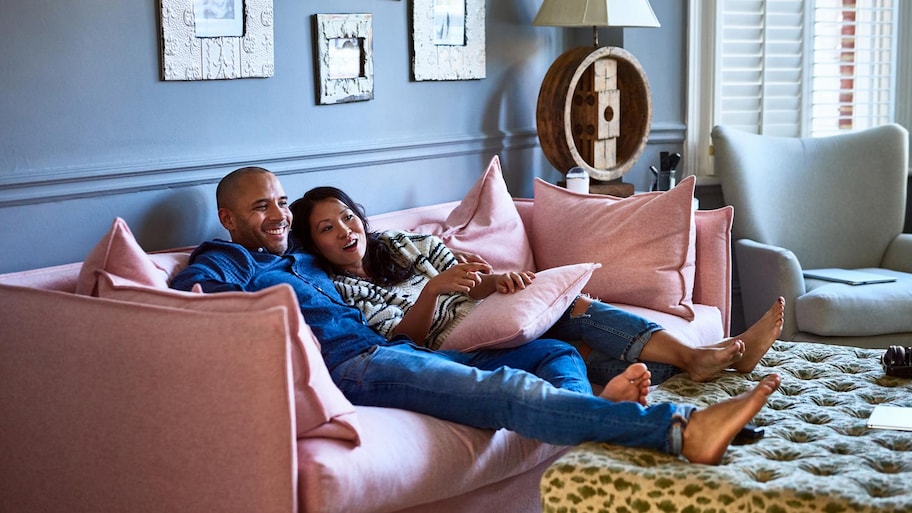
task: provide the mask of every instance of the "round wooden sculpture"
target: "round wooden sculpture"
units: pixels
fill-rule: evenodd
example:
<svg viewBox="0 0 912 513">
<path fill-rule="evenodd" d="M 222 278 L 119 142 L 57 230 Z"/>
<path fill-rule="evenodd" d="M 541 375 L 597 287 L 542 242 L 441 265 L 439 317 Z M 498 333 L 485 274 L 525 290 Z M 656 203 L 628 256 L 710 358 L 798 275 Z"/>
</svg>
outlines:
<svg viewBox="0 0 912 513">
<path fill-rule="evenodd" d="M 631 168 L 641 155 L 647 141 L 652 117 L 651 93 L 646 76 L 640 64 L 632 54 L 619 47 L 580 47 L 565 51 L 550 67 L 543 81 L 537 104 L 537 128 L 543 152 L 555 168 L 564 174 L 574 166 L 584 167 L 594 179 L 606 181 L 620 178 Z M 609 95 L 590 90 L 594 64 L 605 59 L 616 61 L 616 103 L 604 101 Z M 608 141 L 615 152 L 607 165 L 597 166 L 591 154 L 591 149 L 581 152 L 583 144 L 591 145 L 593 140 L 600 144 Z M 605 138 L 605 126 L 613 121 L 618 133 Z"/>
</svg>

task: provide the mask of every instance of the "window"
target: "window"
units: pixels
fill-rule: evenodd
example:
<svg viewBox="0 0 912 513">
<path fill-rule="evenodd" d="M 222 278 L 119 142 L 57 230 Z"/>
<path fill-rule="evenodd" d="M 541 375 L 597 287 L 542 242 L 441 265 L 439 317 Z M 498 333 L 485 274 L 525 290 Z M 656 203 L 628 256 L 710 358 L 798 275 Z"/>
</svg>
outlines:
<svg viewBox="0 0 912 513">
<path fill-rule="evenodd" d="M 896 93 L 910 87 L 898 87 L 909 70 L 899 66 L 900 22 L 900 0 L 718 0 L 712 1 L 690 0 L 691 86 L 695 88 L 688 96 L 693 104 L 688 107 L 688 168 L 702 171 L 695 174 L 707 174 L 711 167 L 709 134 L 713 125 L 724 124 L 754 133 L 788 136 L 823 136 L 846 130 L 865 128 L 904 119 L 901 107 L 909 99 L 898 98 Z"/>
</svg>

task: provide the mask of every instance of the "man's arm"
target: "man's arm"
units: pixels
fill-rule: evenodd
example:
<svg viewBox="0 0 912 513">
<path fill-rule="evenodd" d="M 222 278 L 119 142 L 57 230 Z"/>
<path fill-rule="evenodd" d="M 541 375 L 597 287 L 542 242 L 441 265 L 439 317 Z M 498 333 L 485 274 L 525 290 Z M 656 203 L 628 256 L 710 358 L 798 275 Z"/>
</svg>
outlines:
<svg viewBox="0 0 912 513">
<path fill-rule="evenodd" d="M 205 242 L 196 249 L 190 258 L 190 265 L 177 274 L 170 283 L 170 287 L 178 290 L 191 291 L 195 284 L 199 284 L 205 293 L 232 291 L 244 291 L 249 272 L 242 272 L 246 266 L 239 265 L 241 261 L 246 261 L 249 257 L 241 253 L 239 249 L 230 244 L 211 242 Z"/>
</svg>

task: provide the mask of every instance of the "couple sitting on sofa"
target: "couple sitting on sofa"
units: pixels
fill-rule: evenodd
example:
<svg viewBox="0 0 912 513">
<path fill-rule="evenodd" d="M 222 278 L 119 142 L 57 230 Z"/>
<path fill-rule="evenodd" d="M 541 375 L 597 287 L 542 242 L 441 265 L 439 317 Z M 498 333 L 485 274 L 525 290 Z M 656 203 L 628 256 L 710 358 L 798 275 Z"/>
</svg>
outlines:
<svg viewBox="0 0 912 513">
<path fill-rule="evenodd" d="M 322 257 L 288 246 L 293 215 L 282 187 L 275 175 L 261 168 L 243 168 L 222 179 L 217 192 L 220 220 L 233 240 L 204 242 L 191 257 L 191 265 L 174 278 L 171 286 L 189 291 L 198 282 L 206 292 L 230 290 L 255 291 L 284 282 L 296 291 L 303 316 L 321 343 L 323 356 L 336 384 L 353 403 L 406 409 L 481 428 L 507 428 L 529 437 L 555 444 L 572 445 L 587 441 L 601 441 L 648 448 L 683 456 L 691 462 L 717 464 L 733 436 L 753 417 L 780 383 L 778 375 L 765 376 L 755 388 L 730 400 L 697 411 L 693 405 L 664 403 L 647 407 L 641 404 L 650 376 L 645 366 L 634 364 L 606 388 L 607 399 L 592 394 L 580 354 L 565 342 L 540 338 L 513 349 L 470 351 L 429 351 L 392 329 L 390 341 L 366 325 L 362 313 L 346 304 L 320 263 L 334 262 L 328 250 Z M 782 301 L 773 306 L 768 315 L 739 339 L 724 341 L 704 351 L 690 350 L 689 357 L 703 360 L 697 365 L 655 342 L 668 334 L 643 320 L 618 354 L 633 360 L 657 353 L 656 360 L 678 366 L 703 378 L 729 367 L 749 372 L 772 343 L 781 324 Z M 366 237 L 361 216 L 342 212 L 353 207 L 334 197 L 318 200 L 299 231 L 306 241 L 308 232 L 318 236 L 320 223 L 343 232 L 340 251 L 349 256 L 367 248 L 366 239 L 350 238 L 348 222 L 360 227 L 359 237 Z M 526 285 L 533 276 L 524 272 L 506 276 L 481 276 L 482 263 L 459 264 L 436 283 L 446 281 L 450 291 L 480 287 L 479 293 L 500 285 L 505 292 Z M 567 315 L 572 319 L 591 309 L 602 310 L 601 302 L 578 302 Z M 586 341 L 597 352 L 613 350 L 607 342 L 603 348 L 594 337 Z"/>
</svg>

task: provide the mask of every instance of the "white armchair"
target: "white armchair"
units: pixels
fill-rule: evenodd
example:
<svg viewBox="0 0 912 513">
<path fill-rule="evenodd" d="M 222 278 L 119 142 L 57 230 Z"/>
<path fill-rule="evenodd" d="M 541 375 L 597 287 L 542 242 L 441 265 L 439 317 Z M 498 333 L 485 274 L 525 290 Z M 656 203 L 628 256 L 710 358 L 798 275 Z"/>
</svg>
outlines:
<svg viewBox="0 0 912 513">
<path fill-rule="evenodd" d="M 714 166 L 721 183 L 725 203 L 735 206 L 733 236 L 745 321 L 748 325 L 758 319 L 777 296 L 782 295 L 787 299 L 782 339 L 813 341 L 865 347 L 885 347 L 889 345 L 912 345 L 912 234 L 903 234 L 909 166 L 909 137 L 906 128 L 893 124 L 828 137 L 812 138 L 789 138 L 750 134 L 723 126 L 713 128 Z M 804 278 L 803 270 L 821 268 L 858 269 L 897 278 L 893 283 L 856 286 Z"/>
</svg>

